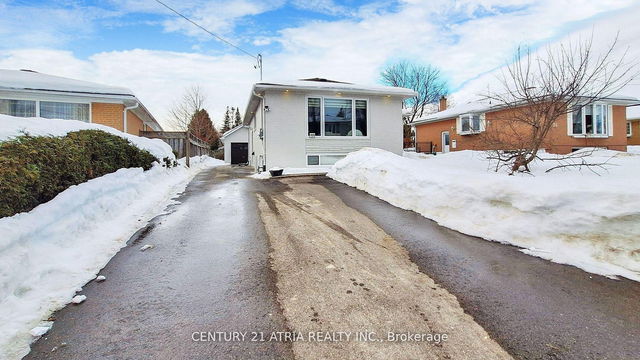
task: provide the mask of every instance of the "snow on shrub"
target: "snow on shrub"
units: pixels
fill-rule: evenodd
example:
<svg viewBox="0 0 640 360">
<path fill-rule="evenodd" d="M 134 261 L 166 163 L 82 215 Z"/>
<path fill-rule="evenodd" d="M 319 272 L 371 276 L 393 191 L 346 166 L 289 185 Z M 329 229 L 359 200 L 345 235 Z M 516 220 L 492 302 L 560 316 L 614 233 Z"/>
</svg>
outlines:
<svg viewBox="0 0 640 360">
<path fill-rule="evenodd" d="M 369 148 L 352 153 L 335 164 L 328 174 L 331 178 L 362 190 L 401 208 L 415 211 L 443 225 L 463 233 L 522 247 L 525 253 L 560 263 L 574 265 L 589 272 L 610 276 L 620 275 L 640 282 L 640 194 L 631 187 L 640 177 L 640 155 L 604 150 L 596 151 L 589 160 L 593 162 L 608 162 L 607 170 L 599 170 L 599 174 L 574 168 L 544 173 L 546 169 L 558 165 L 553 161 L 537 162 L 532 165 L 533 176 L 524 174 L 509 176 L 491 171 L 491 165 L 484 157 L 482 152 L 463 151 L 417 159 L 399 156 L 382 150 Z"/>
<path fill-rule="evenodd" d="M 160 139 L 151 139 L 124 133 L 108 126 L 73 120 L 63 120 L 55 119 L 14 117 L 0 114 L 0 141 L 5 141 L 25 134 L 26 133 L 32 136 L 65 136 L 68 132 L 83 130 L 100 130 L 120 137 L 129 141 L 134 145 L 142 150 L 146 150 L 158 159 L 162 159 L 166 157 L 173 160 L 175 157 L 170 146 Z"/>
<path fill-rule="evenodd" d="M 100 130 L 80 130 L 61 137 L 24 135 L 0 143 L 0 218 L 33 209 L 35 206 L 53 199 L 57 194 L 71 186 L 111 173 L 121 168 L 142 168 L 147 171 L 157 159 L 147 151 L 139 149 L 125 139 Z"/>
</svg>

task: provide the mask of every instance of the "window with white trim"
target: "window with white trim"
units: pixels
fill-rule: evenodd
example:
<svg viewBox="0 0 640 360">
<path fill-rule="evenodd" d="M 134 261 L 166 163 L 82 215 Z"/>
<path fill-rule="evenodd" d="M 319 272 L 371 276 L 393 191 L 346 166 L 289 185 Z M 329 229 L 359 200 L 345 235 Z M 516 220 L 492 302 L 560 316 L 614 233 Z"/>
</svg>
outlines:
<svg viewBox="0 0 640 360">
<path fill-rule="evenodd" d="M 347 155 L 343 154 L 325 154 L 323 155 L 307 155 L 307 165 L 316 166 L 318 165 L 323 166 L 332 166 L 338 161 L 342 159 Z"/>
<path fill-rule="evenodd" d="M 627 137 L 631 137 L 632 135 L 632 124 L 629 120 L 626 124 L 626 133 Z"/>
<path fill-rule="evenodd" d="M 459 116 L 460 129 L 459 134 L 468 134 L 477 133 L 482 131 L 481 120 L 480 114 L 465 114 Z"/>
<path fill-rule="evenodd" d="M 54 119 L 77 120 L 89 122 L 90 118 L 90 105 L 86 103 L 70 103 L 58 102 L 40 101 L 40 117 Z"/>
<path fill-rule="evenodd" d="M 28 100 L 20 100 L 4 99 L 0 99 L 0 114 L 8 115 L 18 117 L 36 117 L 36 101 Z"/>
<path fill-rule="evenodd" d="M 594 105 L 579 106 L 574 106 L 571 117 L 570 135 L 601 136 L 605 136 L 609 135 L 609 106 L 604 104 L 592 104 Z"/>
<path fill-rule="evenodd" d="M 368 126 L 368 100 L 362 99 L 309 97 L 307 100 L 307 129 L 308 136 L 313 137 L 320 136 L 335 137 L 367 136 Z"/>
</svg>

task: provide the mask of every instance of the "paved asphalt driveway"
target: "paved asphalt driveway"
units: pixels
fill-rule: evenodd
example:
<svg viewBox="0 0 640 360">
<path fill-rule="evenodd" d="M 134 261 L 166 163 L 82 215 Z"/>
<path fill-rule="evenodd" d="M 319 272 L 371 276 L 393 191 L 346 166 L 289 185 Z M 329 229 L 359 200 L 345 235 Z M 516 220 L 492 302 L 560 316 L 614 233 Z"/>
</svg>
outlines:
<svg viewBox="0 0 640 360">
<path fill-rule="evenodd" d="M 219 342 L 196 342 L 191 339 L 194 332 L 238 331 L 282 331 L 286 325 L 276 302 L 272 273 L 268 266 L 268 246 L 258 214 L 254 189 L 257 181 L 241 178 L 250 173 L 242 168 L 221 167 L 199 173 L 177 200 L 181 203 L 168 210 L 168 214 L 157 217 L 149 226 L 131 239 L 128 247 L 122 249 L 101 272 L 108 279 L 102 283 L 90 282 L 82 292 L 88 299 L 80 305 L 70 305 L 56 313 L 54 327 L 46 336 L 35 343 L 27 359 L 239 359 L 247 358 L 279 359 L 292 357 L 288 345 L 283 343 Z M 138 249 L 147 243 L 156 246 L 143 252 Z"/>
<path fill-rule="evenodd" d="M 34 344 L 28 359 L 164 359 L 291 358 L 291 349 L 286 343 L 216 342 L 193 342 L 193 331 L 286 331 L 286 324 L 276 300 L 274 276 L 268 265 L 268 243 L 257 209 L 256 194 L 282 191 L 286 188 L 277 180 L 262 181 L 243 178 L 247 171 L 240 168 L 221 167 L 198 175 L 179 198 L 179 203 L 130 240 L 131 244 L 116 255 L 102 272 L 108 278 L 104 283 L 87 283 L 82 293 L 88 296 L 87 302 L 77 306 L 69 306 L 55 314 L 56 321 L 51 332 Z M 462 306 L 512 357 L 524 359 L 640 359 L 640 284 L 627 280 L 617 281 L 586 273 L 576 268 L 557 264 L 523 254 L 514 247 L 486 241 L 449 230 L 412 212 L 401 210 L 363 192 L 320 176 L 303 178 L 334 192 L 348 206 L 365 215 L 404 246 L 421 270 L 458 298 Z M 145 244 L 154 244 L 155 248 L 142 252 L 138 249 Z"/>
</svg>

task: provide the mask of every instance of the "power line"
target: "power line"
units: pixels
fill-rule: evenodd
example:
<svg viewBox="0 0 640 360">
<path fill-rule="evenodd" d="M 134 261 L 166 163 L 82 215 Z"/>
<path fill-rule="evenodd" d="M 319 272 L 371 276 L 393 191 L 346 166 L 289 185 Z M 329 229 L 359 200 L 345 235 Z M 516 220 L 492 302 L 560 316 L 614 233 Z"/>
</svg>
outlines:
<svg viewBox="0 0 640 360">
<path fill-rule="evenodd" d="M 174 13 L 217 39 L 245 54 L 253 58 L 257 61 L 257 65 L 253 67 L 259 68 L 260 72 L 260 80 L 262 80 L 262 55 L 260 54 L 255 55 L 247 51 L 225 39 L 219 35 L 207 29 L 189 18 L 166 4 L 159 0 L 155 0 L 155 1 Z"/>
</svg>

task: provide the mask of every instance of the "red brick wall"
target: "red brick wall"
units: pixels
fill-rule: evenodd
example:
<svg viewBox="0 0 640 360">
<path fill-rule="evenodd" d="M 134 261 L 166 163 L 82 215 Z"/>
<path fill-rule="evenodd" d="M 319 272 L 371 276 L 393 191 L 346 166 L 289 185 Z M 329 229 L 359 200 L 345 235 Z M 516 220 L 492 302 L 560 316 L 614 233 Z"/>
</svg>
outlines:
<svg viewBox="0 0 640 360">
<path fill-rule="evenodd" d="M 562 116 L 556 120 L 556 124 L 551 130 L 546 140 L 548 152 L 563 154 L 571 152 L 572 148 L 589 146 L 604 147 L 613 150 L 626 151 L 627 140 L 626 133 L 626 111 L 624 106 L 612 106 L 613 136 L 605 138 L 577 138 L 567 135 L 567 115 Z M 450 131 L 451 144 L 456 139 L 456 148 L 450 147 L 450 151 L 469 150 L 489 150 L 482 144 L 480 135 L 460 135 L 456 133 L 456 118 L 418 125 L 416 127 L 416 142 L 431 142 L 436 145 L 436 151 L 442 151 L 441 136 L 442 131 Z M 500 126 L 500 119 L 507 116 L 507 110 L 486 113 L 487 130 L 494 126 Z M 634 135 L 640 133 L 640 125 L 634 128 Z M 640 142 L 640 134 L 637 140 Z"/>
</svg>

